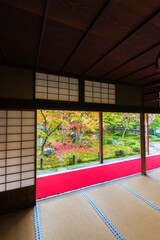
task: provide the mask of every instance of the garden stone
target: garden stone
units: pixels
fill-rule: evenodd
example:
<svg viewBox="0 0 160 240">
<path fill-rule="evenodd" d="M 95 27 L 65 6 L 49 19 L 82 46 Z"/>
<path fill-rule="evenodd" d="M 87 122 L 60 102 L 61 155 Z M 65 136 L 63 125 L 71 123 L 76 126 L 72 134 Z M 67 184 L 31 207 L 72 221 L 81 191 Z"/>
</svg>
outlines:
<svg viewBox="0 0 160 240">
<path fill-rule="evenodd" d="M 112 141 L 114 142 L 111 144 L 118 145 L 120 144 L 116 141 Z"/>
<path fill-rule="evenodd" d="M 54 149 L 52 148 L 45 148 L 44 151 L 44 155 L 46 156 L 54 154 Z"/>
</svg>

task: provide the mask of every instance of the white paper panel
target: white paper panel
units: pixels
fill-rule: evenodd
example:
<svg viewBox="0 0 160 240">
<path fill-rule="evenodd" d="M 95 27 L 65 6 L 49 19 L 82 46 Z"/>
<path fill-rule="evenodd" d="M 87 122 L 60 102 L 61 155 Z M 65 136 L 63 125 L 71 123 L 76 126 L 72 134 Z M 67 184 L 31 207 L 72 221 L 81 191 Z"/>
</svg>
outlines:
<svg viewBox="0 0 160 240">
<path fill-rule="evenodd" d="M 85 84 L 85 85 L 92 86 L 92 81 L 87 81 L 86 79 Z"/>
<path fill-rule="evenodd" d="M 0 151 L 3 150 L 7 149 L 6 148 L 6 144 L 5 143 L 1 143 L 0 141 Z"/>
<path fill-rule="evenodd" d="M 34 125 L 35 121 L 34 119 L 23 119 L 22 122 L 23 127 L 25 125 Z"/>
<path fill-rule="evenodd" d="M 6 135 L 0 135 L 0 142 L 6 142 Z"/>
<path fill-rule="evenodd" d="M 22 171 L 27 171 L 34 170 L 34 164 L 33 163 L 31 164 L 22 165 Z"/>
<path fill-rule="evenodd" d="M 0 125 L 0 134 L 6 134 L 6 127 L 1 127 Z"/>
<path fill-rule="evenodd" d="M 78 101 L 78 97 L 74 96 L 70 96 L 70 101 L 74 101 L 77 102 Z"/>
<path fill-rule="evenodd" d="M 2 159 L 6 157 L 6 152 L 4 151 L 0 151 L 0 159 Z"/>
<path fill-rule="evenodd" d="M 25 118 L 34 118 L 35 116 L 35 112 L 33 111 L 23 111 L 22 113 L 22 117 Z"/>
<path fill-rule="evenodd" d="M 58 88 L 49 88 L 48 90 L 48 94 L 51 94 L 49 93 L 54 94 L 58 94 Z"/>
<path fill-rule="evenodd" d="M 48 74 L 48 80 L 58 81 L 58 76 L 56 75 L 52 75 Z"/>
<path fill-rule="evenodd" d="M 109 94 L 115 94 L 115 90 L 113 89 L 109 89 Z"/>
<path fill-rule="evenodd" d="M 47 81 L 36 79 L 36 85 L 47 86 Z"/>
<path fill-rule="evenodd" d="M 59 94 L 62 95 L 60 94 L 64 95 L 68 95 L 68 89 L 59 89 Z M 68 100 L 68 96 L 66 96 L 67 98 Z"/>
<path fill-rule="evenodd" d="M 61 83 L 60 81 L 59 86 L 60 90 L 61 88 L 64 89 L 62 88 L 68 89 L 69 88 L 69 84 L 67 83 Z"/>
<path fill-rule="evenodd" d="M 109 104 L 115 104 L 115 100 L 113 99 L 109 99 Z"/>
<path fill-rule="evenodd" d="M 6 119 L 4 119 L 0 118 L 0 126 L 6 126 Z"/>
<path fill-rule="evenodd" d="M 22 184 L 21 182 L 23 188 L 24 187 L 35 185 L 34 184 L 34 179 L 30 179 L 28 180 L 22 180 Z"/>
<path fill-rule="evenodd" d="M 4 167 L 5 165 L 5 159 L 2 160 L 1 158 L 0 163 L 0 167 Z"/>
<path fill-rule="evenodd" d="M 34 133 L 35 129 L 34 126 L 22 126 L 22 133 Z"/>
<path fill-rule="evenodd" d="M 7 127 L 7 133 L 10 134 L 17 133 L 15 134 L 20 133 L 21 133 L 21 127 L 20 126 L 17 126 L 13 127 Z"/>
<path fill-rule="evenodd" d="M 18 158 L 13 158 L 7 159 L 7 166 L 13 165 L 17 165 L 21 163 L 21 158 L 20 157 Z"/>
<path fill-rule="evenodd" d="M 60 101 L 68 101 L 68 96 L 64 95 L 60 95 L 59 98 Z"/>
<path fill-rule="evenodd" d="M 22 157 L 22 164 L 27 163 L 33 163 L 35 161 L 35 157 L 33 156 L 30 156 L 26 157 Z"/>
<path fill-rule="evenodd" d="M 0 184 L 5 183 L 5 176 L 0 176 Z"/>
<path fill-rule="evenodd" d="M 7 158 L 19 157 L 21 154 L 21 150 L 9 150 L 11 151 L 7 151 Z"/>
<path fill-rule="evenodd" d="M 19 166 L 15 166 L 7 167 L 7 174 L 16 173 L 20 172 L 20 164 Z"/>
<path fill-rule="evenodd" d="M 77 84 L 78 85 L 79 84 L 79 80 L 75 78 L 70 78 L 70 83 L 73 84 Z"/>
<path fill-rule="evenodd" d="M 70 84 L 70 89 L 75 90 L 79 91 L 78 90 L 78 85 L 76 85 Z"/>
<path fill-rule="evenodd" d="M 21 111 L 8 111 L 8 118 L 21 118 Z"/>
<path fill-rule="evenodd" d="M 20 180 L 21 174 L 19 173 L 17 174 L 7 175 L 7 182 L 15 181 Z"/>
<path fill-rule="evenodd" d="M 24 141 L 27 140 L 25 141 L 30 140 L 34 140 L 34 134 L 22 134 L 22 141 Z"/>
<path fill-rule="evenodd" d="M 6 188 L 7 192 L 8 190 L 12 190 L 15 189 L 20 188 L 20 181 L 17 182 L 7 183 L 6 184 Z"/>
<path fill-rule="evenodd" d="M 48 88 L 49 86 L 48 90 L 49 92 L 50 87 L 53 88 L 58 89 L 58 87 L 59 83 L 54 81 L 48 81 Z"/>
<path fill-rule="evenodd" d="M 0 168 L 0 175 L 5 175 L 5 167 L 1 167 L 3 168 Z"/>
<path fill-rule="evenodd" d="M 36 92 L 45 93 L 47 93 L 47 87 L 43 86 L 36 86 Z"/>
<path fill-rule="evenodd" d="M 35 149 L 30 149 L 32 148 L 28 149 L 22 149 L 22 156 L 34 155 L 34 153 Z"/>
<path fill-rule="evenodd" d="M 22 175 L 22 179 L 30 178 L 34 178 L 34 171 L 30 171 L 28 172 L 23 172 Z"/>
<path fill-rule="evenodd" d="M 78 91 L 72 90 L 70 90 L 70 95 L 73 95 L 78 96 Z"/>
<path fill-rule="evenodd" d="M 0 118 L 6 118 L 6 112 L 8 111 L 4 110 L 0 110 Z"/>
<path fill-rule="evenodd" d="M 35 144 L 35 142 L 33 141 L 27 141 L 25 142 L 26 141 L 22 142 L 22 148 L 33 148 Z"/>
<path fill-rule="evenodd" d="M 59 82 L 61 82 L 68 83 L 68 79 L 69 81 L 68 77 L 59 76 Z"/>
<path fill-rule="evenodd" d="M 21 147 L 21 142 L 10 142 L 12 143 L 7 143 L 7 150 L 11 150 L 11 149 L 15 150 L 16 149 L 20 149 Z"/>
<path fill-rule="evenodd" d="M 0 184 L 0 192 L 4 192 L 5 190 L 5 184 Z"/>
<path fill-rule="evenodd" d="M 18 126 L 19 125 L 20 127 L 21 123 L 21 119 L 16 119 L 12 118 L 14 119 L 8 119 L 8 125 L 11 126 Z"/>
<path fill-rule="evenodd" d="M 7 136 L 7 140 L 8 142 L 12 141 L 13 142 L 17 141 L 21 141 L 21 134 L 8 134 Z"/>
<path fill-rule="evenodd" d="M 101 91 L 101 89 L 97 87 L 94 87 L 93 90 L 95 94 L 95 92 L 100 93 Z"/>
<path fill-rule="evenodd" d="M 48 94 L 48 99 L 51 100 L 58 100 L 58 95 L 54 94 Z"/>
<path fill-rule="evenodd" d="M 45 79 L 47 79 L 47 74 L 41 73 L 37 73 L 36 71 L 36 78 Z"/>
<path fill-rule="evenodd" d="M 35 97 L 38 99 L 47 99 L 47 94 L 45 93 L 46 94 L 42 93 L 37 93 L 36 91 Z"/>
</svg>

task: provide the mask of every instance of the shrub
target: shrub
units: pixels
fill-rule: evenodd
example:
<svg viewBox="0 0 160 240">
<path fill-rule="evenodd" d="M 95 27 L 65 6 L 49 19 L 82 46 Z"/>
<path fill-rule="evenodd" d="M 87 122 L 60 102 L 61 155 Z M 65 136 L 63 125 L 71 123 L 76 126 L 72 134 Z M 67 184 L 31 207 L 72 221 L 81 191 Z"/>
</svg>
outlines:
<svg viewBox="0 0 160 240">
<path fill-rule="evenodd" d="M 124 140 L 124 142 L 126 146 L 130 146 L 130 147 L 137 144 L 137 141 L 133 140 Z"/>
<path fill-rule="evenodd" d="M 115 136 L 122 136 L 122 133 L 118 132 L 119 133 L 115 133 Z"/>
<path fill-rule="evenodd" d="M 125 153 L 124 150 L 115 151 L 115 156 L 125 156 L 126 155 Z M 121 152 L 120 151 L 121 151 Z"/>
<path fill-rule="evenodd" d="M 78 163 L 82 163 L 83 162 L 81 158 L 77 158 L 76 162 Z"/>
<path fill-rule="evenodd" d="M 113 139 L 114 140 L 118 141 L 118 137 L 114 136 Z"/>
</svg>

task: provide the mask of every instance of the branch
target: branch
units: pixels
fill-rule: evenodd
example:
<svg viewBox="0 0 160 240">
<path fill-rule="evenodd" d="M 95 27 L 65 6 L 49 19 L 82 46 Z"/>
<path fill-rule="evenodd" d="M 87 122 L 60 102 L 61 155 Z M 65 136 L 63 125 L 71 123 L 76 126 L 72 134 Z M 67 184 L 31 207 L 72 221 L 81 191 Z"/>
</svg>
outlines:
<svg viewBox="0 0 160 240">
<path fill-rule="evenodd" d="M 45 124 L 44 122 L 45 125 L 44 128 L 45 126 L 45 133 L 47 133 L 47 128 L 46 124 L 47 126 L 47 121 L 46 117 L 43 112 L 43 110 L 40 110 L 42 115 L 44 119 Z"/>
</svg>

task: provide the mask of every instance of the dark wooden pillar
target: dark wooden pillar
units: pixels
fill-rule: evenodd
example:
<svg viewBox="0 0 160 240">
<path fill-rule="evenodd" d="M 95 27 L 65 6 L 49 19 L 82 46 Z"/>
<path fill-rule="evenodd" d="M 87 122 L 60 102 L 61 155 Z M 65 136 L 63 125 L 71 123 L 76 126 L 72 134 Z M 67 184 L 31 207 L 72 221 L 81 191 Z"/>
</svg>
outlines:
<svg viewBox="0 0 160 240">
<path fill-rule="evenodd" d="M 146 128 L 146 154 L 149 155 L 149 118 L 148 114 L 149 113 L 145 114 Z"/>
<path fill-rule="evenodd" d="M 141 173 L 144 175 L 146 175 L 146 158 L 145 143 L 146 143 L 145 138 L 145 115 L 144 113 L 140 113 L 140 132 L 141 148 Z"/>
<path fill-rule="evenodd" d="M 101 112 L 99 112 L 99 161 L 101 165 L 103 162 L 103 113 Z"/>
</svg>

